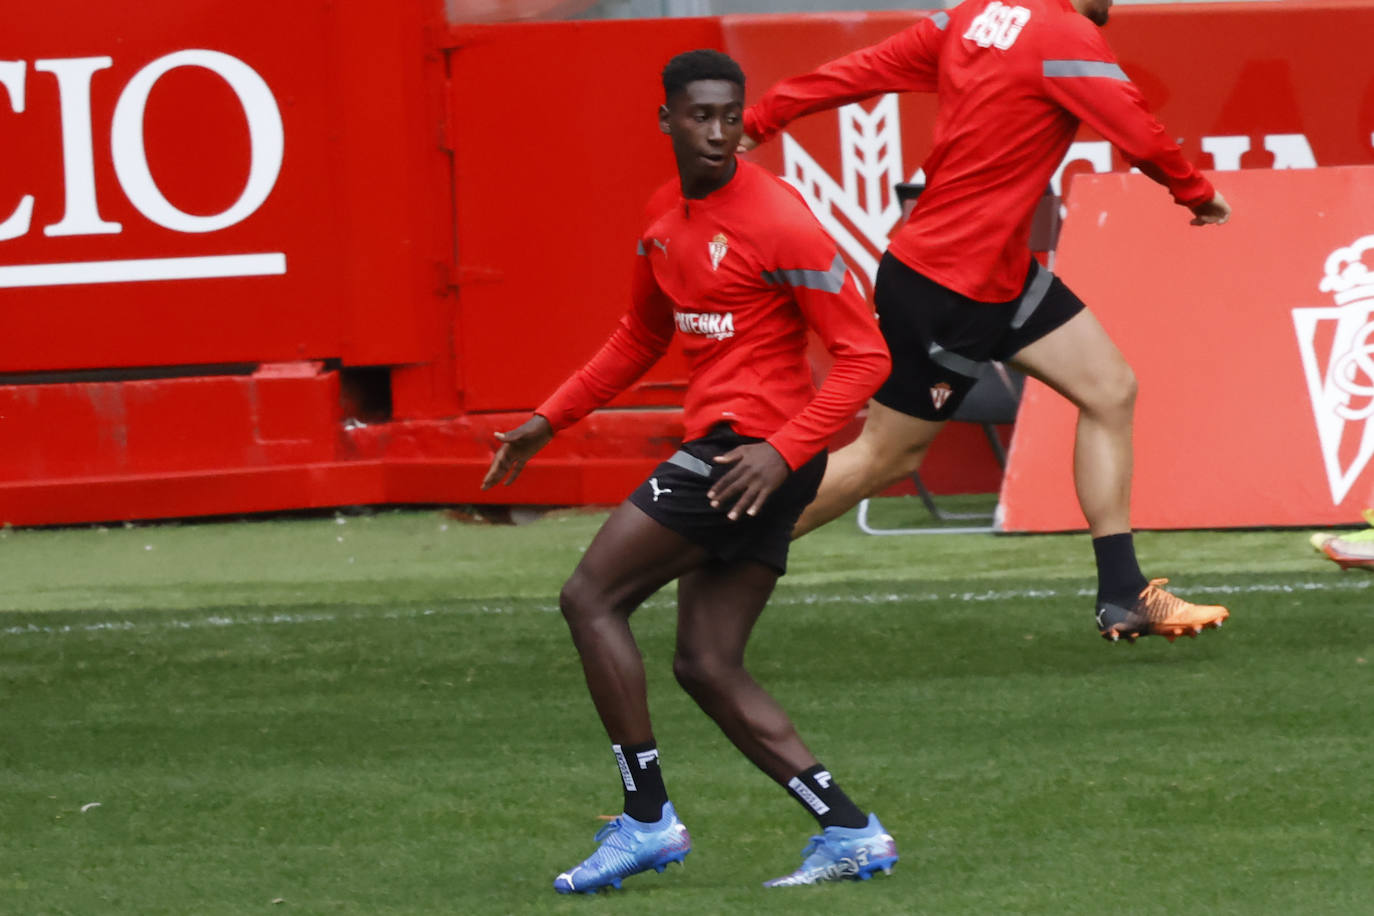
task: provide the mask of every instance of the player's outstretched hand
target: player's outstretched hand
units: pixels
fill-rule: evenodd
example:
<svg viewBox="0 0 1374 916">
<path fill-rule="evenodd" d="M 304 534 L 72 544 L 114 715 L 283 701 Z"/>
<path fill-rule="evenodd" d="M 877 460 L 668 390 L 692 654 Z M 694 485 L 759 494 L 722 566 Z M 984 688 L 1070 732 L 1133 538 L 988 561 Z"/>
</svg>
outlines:
<svg viewBox="0 0 1374 916">
<path fill-rule="evenodd" d="M 554 432 L 549 422 L 545 417 L 536 414 L 529 420 L 512 430 L 495 434 L 496 438 L 503 443 L 497 451 L 480 487 L 485 490 L 502 481 L 508 486 L 515 482 L 527 462 L 553 438 Z"/>
<path fill-rule="evenodd" d="M 735 153 L 741 154 L 746 153 L 758 146 L 758 142 L 746 134 L 742 134 Z"/>
<path fill-rule="evenodd" d="M 740 446 L 714 459 L 716 463 L 733 465 L 721 479 L 715 483 L 707 495 L 714 509 L 734 499 L 734 503 L 727 513 L 731 521 L 738 519 L 742 512 L 754 517 L 761 510 L 768 496 L 785 481 L 790 472 L 790 468 L 780 454 L 765 441 Z"/>
<path fill-rule="evenodd" d="M 1212 199 L 1191 209 L 1195 217 L 1190 221 L 1191 225 L 1199 226 L 1211 224 L 1221 225 L 1227 222 L 1231 215 L 1231 207 L 1220 192 L 1216 192 Z"/>
</svg>

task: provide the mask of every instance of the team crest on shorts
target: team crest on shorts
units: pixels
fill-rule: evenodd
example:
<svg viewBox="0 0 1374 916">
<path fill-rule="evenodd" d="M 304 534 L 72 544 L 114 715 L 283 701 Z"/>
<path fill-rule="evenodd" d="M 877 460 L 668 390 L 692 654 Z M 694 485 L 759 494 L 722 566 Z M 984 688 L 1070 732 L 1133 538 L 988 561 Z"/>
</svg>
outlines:
<svg viewBox="0 0 1374 916">
<path fill-rule="evenodd" d="M 936 410 L 942 409 L 952 393 L 952 388 L 948 383 L 940 382 L 930 388 L 931 399 Z"/>
<path fill-rule="evenodd" d="M 723 233 L 717 233 L 709 243 L 709 252 L 713 271 L 718 269 L 720 263 L 728 251 L 728 241 L 726 237 Z"/>
</svg>

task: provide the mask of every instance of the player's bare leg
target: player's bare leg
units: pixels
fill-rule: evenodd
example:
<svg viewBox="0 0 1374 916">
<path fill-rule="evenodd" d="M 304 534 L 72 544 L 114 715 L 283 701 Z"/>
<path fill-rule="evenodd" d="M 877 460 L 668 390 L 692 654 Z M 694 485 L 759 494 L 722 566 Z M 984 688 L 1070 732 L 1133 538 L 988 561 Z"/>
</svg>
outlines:
<svg viewBox="0 0 1374 916">
<path fill-rule="evenodd" d="M 627 500 L 615 509 L 593 540 L 560 594 L 560 605 L 581 660 L 593 702 L 611 741 L 618 745 L 634 745 L 652 740 L 643 661 L 628 623 L 630 615 L 647 598 L 664 585 L 705 560 L 706 550 L 656 522 Z"/>
<path fill-rule="evenodd" d="M 1080 411 L 1075 434 L 1073 469 L 1076 493 L 1094 541 L 1099 573 L 1097 620 L 1100 633 L 1111 641 L 1156 633 L 1172 640 L 1180 635 L 1196 636 L 1207 627 L 1218 627 L 1230 614 L 1224 607 L 1189 604 L 1158 587 L 1168 580 L 1158 579 L 1147 583 L 1136 561 L 1130 527 L 1130 500 L 1133 465 L 1132 433 L 1137 384 L 1133 370 L 1095 317 L 1085 308 L 1062 326 L 1018 352 L 1010 362 L 1020 370 L 1046 384 L 1073 403 Z"/>
<path fill-rule="evenodd" d="M 1134 372 L 1096 318 L 1086 308 L 1056 330 L 1021 350 L 1011 361 L 1014 366 L 1051 387 L 1079 409 L 1074 448 L 1074 480 L 1079 502 L 1094 538 L 1130 531 L 1130 496 L 1133 467 L 1132 428 L 1137 385 Z"/>
<path fill-rule="evenodd" d="M 557 875 L 553 887 L 561 893 L 592 892 L 604 886 L 620 887 L 622 878 L 652 869 L 661 873 L 671 862 L 682 862 L 691 849 L 691 838 L 668 798 L 650 723 L 643 662 L 627 621 L 634 610 L 658 588 L 705 559 L 705 551 L 652 519 L 628 501 L 620 505 L 601 528 L 560 595 L 560 605 L 578 651 L 592 698 L 610 739 L 624 786 L 625 811 L 596 833 L 597 850 L 579 864 Z"/>
<path fill-rule="evenodd" d="M 824 476 L 816 497 L 804 511 L 793 530 L 793 539 L 797 538 L 843 514 L 863 499 L 879 493 L 918 470 L 931 444 L 944 425 L 944 421 L 930 421 L 910 416 L 874 401 L 870 401 L 864 426 L 858 438 L 830 455 Z"/>
<path fill-rule="evenodd" d="M 895 844 L 875 815 L 866 815 L 850 800 L 802 742 L 787 714 L 744 668 L 744 653 L 749 636 L 776 582 L 777 572 L 755 561 L 711 562 L 684 575 L 679 581 L 679 620 L 674 672 L 682 686 L 752 762 L 790 792 L 819 823 L 822 831 L 805 851 L 802 866 L 786 876 L 767 882 L 767 886 L 787 886 L 845 879 L 864 879 L 878 871 L 889 872 L 898 859 Z"/>
<path fill-rule="evenodd" d="M 784 709 L 753 679 L 744 666 L 744 650 L 753 628 L 773 590 L 779 574 L 758 562 L 710 562 L 683 575 L 678 582 L 679 614 L 673 671 L 680 685 L 716 723 L 742 753 L 775 780 L 785 785 L 788 779 L 818 762 L 800 739 Z"/>
</svg>

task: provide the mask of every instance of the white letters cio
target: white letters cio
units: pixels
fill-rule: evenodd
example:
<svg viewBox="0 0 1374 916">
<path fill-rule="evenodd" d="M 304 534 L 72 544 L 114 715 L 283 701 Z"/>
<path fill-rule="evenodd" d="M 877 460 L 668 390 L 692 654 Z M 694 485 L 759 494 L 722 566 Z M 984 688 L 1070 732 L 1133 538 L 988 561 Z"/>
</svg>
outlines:
<svg viewBox="0 0 1374 916">
<path fill-rule="evenodd" d="M 135 75 L 124 88 L 115 107 L 111 129 L 111 154 L 117 178 L 130 202 L 151 222 L 181 233 L 204 233 L 226 228 L 244 220 L 263 204 L 275 186 L 283 160 L 284 138 L 280 112 L 269 86 L 251 67 L 235 57 L 214 50 L 192 49 L 175 52 L 152 61 Z M 204 216 L 185 213 L 170 203 L 157 186 L 148 166 L 143 129 L 144 114 L 149 94 L 158 80 L 172 69 L 189 66 L 204 67 L 224 79 L 243 107 L 250 135 L 250 167 L 248 180 L 238 199 L 222 213 Z M 110 56 L 35 60 L 34 71 L 53 73 L 58 82 L 63 148 L 65 208 L 62 220 L 43 228 L 45 236 L 112 234 L 122 232 L 122 224 L 101 219 L 97 206 L 91 121 L 90 83 L 94 73 L 112 66 Z M 25 112 L 25 61 L 0 61 L 0 85 L 6 90 L 12 110 L 17 114 Z M 16 238 L 29 232 L 34 198 L 27 193 L 7 218 L 0 222 L 0 240 Z"/>
</svg>

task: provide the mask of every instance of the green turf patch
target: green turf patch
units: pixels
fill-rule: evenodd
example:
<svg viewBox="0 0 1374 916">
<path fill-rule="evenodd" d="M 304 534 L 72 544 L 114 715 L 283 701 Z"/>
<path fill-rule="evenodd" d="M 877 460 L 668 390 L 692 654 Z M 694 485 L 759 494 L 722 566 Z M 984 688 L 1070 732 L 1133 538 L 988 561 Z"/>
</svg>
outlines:
<svg viewBox="0 0 1374 916">
<path fill-rule="evenodd" d="M 1086 536 L 866 538 L 846 518 L 803 540 L 751 647 L 749 666 L 792 713 L 804 737 L 860 804 L 879 812 L 903 855 L 894 875 L 860 885 L 764 891 L 759 882 L 794 869 L 812 825 L 792 800 L 739 756 L 671 680 L 672 592 L 657 595 L 636 617 L 668 787 L 696 842 L 685 868 L 627 879 L 624 892 L 591 900 L 555 896 L 551 878 L 590 852 L 598 815 L 618 810 L 618 778 L 554 598 L 603 516 L 569 512 L 522 527 L 468 526 L 431 511 L 251 523 L 5 532 L 0 622 L 0 912 L 97 914 L 304 913 L 1366 913 L 1374 896 L 1374 792 L 1370 789 L 1374 576 L 1340 572 L 1308 549 L 1304 532 L 1146 533 L 1137 538 L 1148 575 L 1169 575 L 1190 598 L 1230 604 L 1233 621 L 1199 639 L 1106 646 L 1091 622 L 1092 559 Z"/>
</svg>

